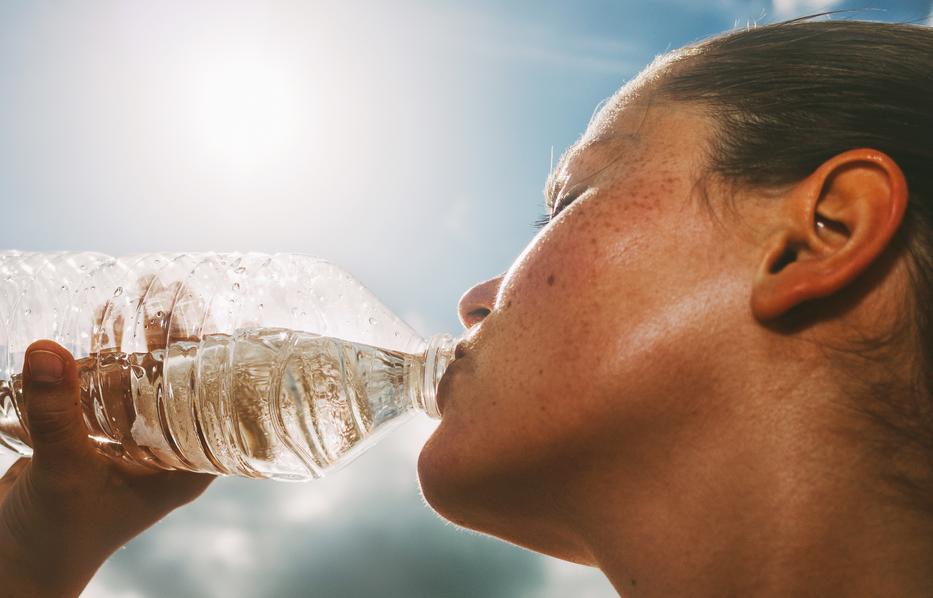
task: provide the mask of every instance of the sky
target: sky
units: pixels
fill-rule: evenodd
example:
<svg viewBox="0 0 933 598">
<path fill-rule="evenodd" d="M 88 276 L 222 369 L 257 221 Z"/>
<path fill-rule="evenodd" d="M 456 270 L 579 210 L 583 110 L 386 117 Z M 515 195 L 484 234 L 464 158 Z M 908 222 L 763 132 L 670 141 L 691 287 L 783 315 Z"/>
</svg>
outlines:
<svg viewBox="0 0 933 598">
<path fill-rule="evenodd" d="M 217 250 L 292 251 L 325 257 L 350 271 L 422 334 L 460 331 L 455 302 L 468 287 L 505 270 L 534 235 L 532 224 L 543 211 L 542 186 L 553 160 L 581 134 L 595 107 L 659 54 L 716 33 L 827 10 L 856 10 L 833 17 L 930 22 L 931 0 L 702 0 L 603 0 L 500 2 L 490 0 L 282 1 L 7 0 L 0 5 L 0 198 L 5 224 L 4 250 L 95 250 L 117 255 L 147 251 Z M 406 424 L 350 466 L 322 480 L 298 484 L 227 478 L 216 481 L 200 500 L 172 514 L 113 555 L 83 594 L 90 598 L 307 596 L 332 597 L 606 597 L 616 595 L 598 571 L 549 559 L 446 524 L 423 503 L 415 474 L 416 455 L 434 425 L 425 419 Z"/>
</svg>

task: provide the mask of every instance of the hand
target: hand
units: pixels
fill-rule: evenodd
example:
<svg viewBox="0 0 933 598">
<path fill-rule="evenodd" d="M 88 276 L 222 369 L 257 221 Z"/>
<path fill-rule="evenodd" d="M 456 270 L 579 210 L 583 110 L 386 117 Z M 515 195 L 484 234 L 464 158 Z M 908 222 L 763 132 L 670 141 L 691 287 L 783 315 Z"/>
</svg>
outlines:
<svg viewBox="0 0 933 598">
<path fill-rule="evenodd" d="M 82 420 L 76 364 L 69 352 L 52 341 L 37 341 L 27 349 L 23 377 L 23 389 L 27 423 L 33 444 L 33 458 L 18 460 L 0 481 L 0 587 L 5 596 L 77 596 L 109 555 L 174 509 L 191 501 L 204 491 L 215 476 L 181 471 L 154 470 L 107 458 L 96 450 Z"/>
</svg>

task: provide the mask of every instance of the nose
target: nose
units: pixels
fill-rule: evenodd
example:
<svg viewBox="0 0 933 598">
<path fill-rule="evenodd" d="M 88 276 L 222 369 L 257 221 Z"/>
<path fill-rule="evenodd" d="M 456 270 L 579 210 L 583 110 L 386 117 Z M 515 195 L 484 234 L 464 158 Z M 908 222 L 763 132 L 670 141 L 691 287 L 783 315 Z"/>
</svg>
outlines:
<svg viewBox="0 0 933 598">
<path fill-rule="evenodd" d="M 492 311 L 502 278 L 501 275 L 480 283 L 469 289 L 460 299 L 458 305 L 459 318 L 464 327 L 469 329 L 483 320 Z"/>
</svg>

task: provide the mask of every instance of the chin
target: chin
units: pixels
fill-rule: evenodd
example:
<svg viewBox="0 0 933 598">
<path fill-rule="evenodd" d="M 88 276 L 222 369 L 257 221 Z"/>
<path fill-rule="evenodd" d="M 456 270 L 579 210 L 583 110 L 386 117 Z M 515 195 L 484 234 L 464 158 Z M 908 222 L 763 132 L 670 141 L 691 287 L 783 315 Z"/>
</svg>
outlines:
<svg viewBox="0 0 933 598">
<path fill-rule="evenodd" d="M 424 501 L 444 519 L 458 526 L 491 536 L 540 553 L 583 565 L 594 565 L 594 559 L 579 534 L 565 525 L 555 513 L 548 513 L 540 498 L 544 494 L 531 488 L 537 485 L 520 474 L 508 475 L 504 472 L 484 472 L 478 463 L 472 463 L 467 460 L 468 455 L 446 454 L 443 449 L 448 446 L 439 428 L 423 447 L 418 460 L 418 473 Z"/>
<path fill-rule="evenodd" d="M 417 468 L 422 494 L 427 504 L 440 515 L 450 521 L 464 527 L 470 527 L 463 515 L 465 505 L 461 504 L 465 493 L 459 489 L 463 484 L 462 475 L 458 475 L 457 469 L 462 460 L 443 455 L 441 449 L 444 443 L 437 440 L 437 430 L 429 439 L 420 452 Z"/>
</svg>

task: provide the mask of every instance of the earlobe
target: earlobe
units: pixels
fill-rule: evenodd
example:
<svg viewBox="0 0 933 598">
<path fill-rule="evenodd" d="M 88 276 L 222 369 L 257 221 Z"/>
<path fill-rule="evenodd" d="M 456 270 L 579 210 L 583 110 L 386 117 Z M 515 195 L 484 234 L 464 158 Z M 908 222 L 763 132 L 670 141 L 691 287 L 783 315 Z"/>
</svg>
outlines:
<svg viewBox="0 0 933 598">
<path fill-rule="evenodd" d="M 884 253 L 899 227 L 906 209 L 908 194 L 906 180 L 898 165 L 884 153 L 869 149 L 856 149 L 838 155 L 826 162 L 782 197 L 781 209 L 774 211 L 770 236 L 765 241 L 751 296 L 751 307 L 756 318 L 765 321 L 776 319 L 803 303 L 835 294 L 851 283 Z"/>
</svg>

